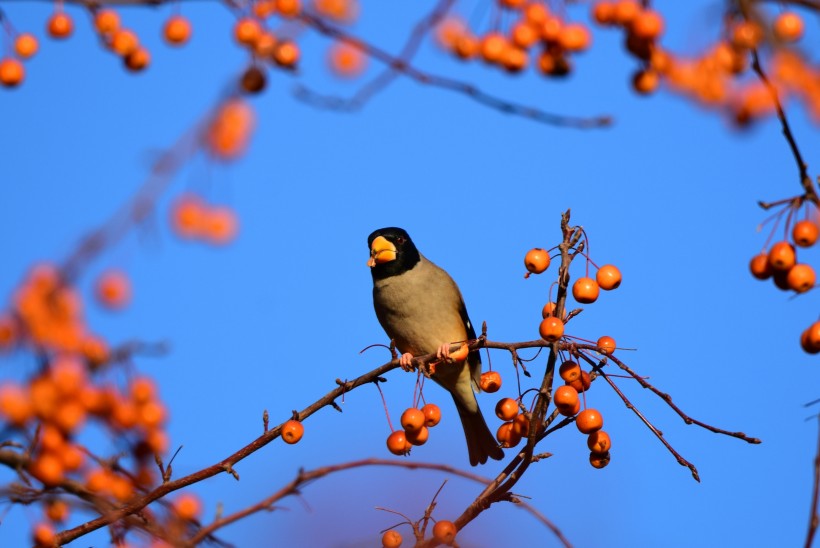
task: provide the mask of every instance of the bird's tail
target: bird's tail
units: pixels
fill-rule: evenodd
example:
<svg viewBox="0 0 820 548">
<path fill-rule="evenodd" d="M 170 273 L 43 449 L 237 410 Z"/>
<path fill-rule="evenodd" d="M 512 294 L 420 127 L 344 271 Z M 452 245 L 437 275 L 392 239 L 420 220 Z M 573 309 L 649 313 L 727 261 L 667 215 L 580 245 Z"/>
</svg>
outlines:
<svg viewBox="0 0 820 548">
<path fill-rule="evenodd" d="M 467 444 L 470 463 L 473 466 L 486 463 L 489 457 L 495 460 L 501 460 L 504 456 L 503 452 L 495 438 L 489 429 L 479 407 L 475 413 L 471 412 L 460 405 L 456 405 L 462 424 Z"/>
</svg>

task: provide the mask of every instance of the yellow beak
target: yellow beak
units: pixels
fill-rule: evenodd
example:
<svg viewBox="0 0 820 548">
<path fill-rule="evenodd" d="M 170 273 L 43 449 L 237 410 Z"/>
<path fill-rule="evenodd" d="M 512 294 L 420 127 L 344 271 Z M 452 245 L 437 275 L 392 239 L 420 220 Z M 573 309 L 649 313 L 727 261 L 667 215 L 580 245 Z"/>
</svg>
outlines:
<svg viewBox="0 0 820 548">
<path fill-rule="evenodd" d="M 382 236 L 379 236 L 372 241 L 371 248 L 370 257 L 367 264 L 371 268 L 379 264 L 391 261 L 396 259 L 396 249 L 395 245 Z"/>
</svg>

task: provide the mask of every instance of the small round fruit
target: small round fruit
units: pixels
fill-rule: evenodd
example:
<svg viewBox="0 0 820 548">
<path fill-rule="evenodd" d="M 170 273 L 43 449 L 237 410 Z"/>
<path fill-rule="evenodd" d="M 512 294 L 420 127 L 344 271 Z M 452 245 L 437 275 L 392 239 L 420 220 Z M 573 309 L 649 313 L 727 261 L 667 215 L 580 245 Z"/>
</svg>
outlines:
<svg viewBox="0 0 820 548">
<path fill-rule="evenodd" d="M 144 70 L 150 63 L 150 53 L 143 47 L 139 47 L 131 52 L 123 58 L 124 63 L 127 69 L 133 72 L 138 72 Z"/>
<path fill-rule="evenodd" d="M 433 526 L 433 535 L 434 539 L 441 543 L 449 545 L 454 541 L 457 533 L 457 530 L 452 521 L 440 520 Z"/>
<path fill-rule="evenodd" d="M 513 434 L 522 438 L 527 436 L 529 431 L 530 421 L 526 414 L 519 414 L 513 419 L 512 424 L 513 424 L 512 428 Z"/>
<path fill-rule="evenodd" d="M 503 398 L 496 404 L 495 411 L 497 417 L 503 421 L 511 421 L 518 415 L 519 411 L 518 403 L 513 398 Z"/>
<path fill-rule="evenodd" d="M 257 38 L 262 32 L 262 28 L 259 22 L 255 19 L 249 17 L 245 17 L 240 19 L 235 23 L 234 30 L 234 36 L 238 43 L 248 46 L 252 46 Z"/>
<path fill-rule="evenodd" d="M 402 426 L 406 432 L 416 432 L 422 429 L 425 424 L 425 418 L 424 414 L 420 409 L 414 408 L 409 408 L 402 413 L 400 421 Z"/>
<path fill-rule="evenodd" d="M 580 412 L 581 408 L 580 398 L 576 403 L 574 407 L 570 408 L 563 408 L 557 407 L 560 414 L 567 417 L 571 417 L 576 415 Z"/>
<path fill-rule="evenodd" d="M 47 31 L 52 38 L 63 39 L 67 38 L 73 33 L 73 21 L 70 16 L 60 11 L 53 14 L 49 19 L 47 23 Z"/>
<path fill-rule="evenodd" d="M 590 388 L 591 384 L 591 378 L 588 372 L 582 370 L 580 378 L 573 381 L 566 383 L 576 389 L 579 393 L 584 392 Z"/>
<path fill-rule="evenodd" d="M 761 253 L 751 259 L 749 267 L 754 278 L 761 280 L 766 280 L 772 276 L 772 270 L 769 264 L 768 255 L 765 253 Z"/>
<path fill-rule="evenodd" d="M 107 35 L 111 34 L 120 28 L 120 19 L 119 15 L 116 11 L 109 9 L 102 9 L 97 11 L 94 17 L 94 25 L 98 33 L 103 35 Z"/>
<path fill-rule="evenodd" d="M 168 44 L 176 46 L 180 46 L 188 42 L 192 33 L 191 25 L 187 18 L 180 15 L 172 15 L 165 23 L 163 29 L 163 37 Z"/>
<path fill-rule="evenodd" d="M 488 371 L 481 374 L 479 385 L 482 391 L 489 393 L 494 393 L 498 391 L 503 383 L 500 374 L 496 371 Z"/>
<path fill-rule="evenodd" d="M 36 37 L 29 33 L 21 33 L 16 38 L 14 42 L 14 48 L 17 55 L 22 59 L 28 59 L 35 55 L 39 48 L 39 45 Z"/>
<path fill-rule="evenodd" d="M 516 446 L 521 440 L 521 436 L 516 434 L 514 430 L 514 426 L 513 422 L 505 422 L 497 429 L 496 438 L 503 448 L 508 448 Z"/>
<path fill-rule="evenodd" d="M 591 452 L 590 454 L 589 461 L 592 466 L 597 469 L 601 469 L 605 467 L 609 464 L 610 460 L 610 454 L 611 453 L 607 452 L 603 454 L 599 453 Z"/>
<path fill-rule="evenodd" d="M 774 244 L 770 250 L 768 255 L 769 263 L 772 269 L 778 271 L 787 271 L 795 265 L 796 261 L 796 255 L 793 247 L 788 241 L 781 241 Z"/>
<path fill-rule="evenodd" d="M 789 288 L 799 293 L 803 293 L 813 288 L 816 282 L 816 274 L 813 268 L 807 264 L 797 264 L 788 271 L 786 279 Z"/>
<path fill-rule="evenodd" d="M 424 415 L 425 419 L 425 426 L 430 427 L 434 427 L 440 422 L 441 418 L 441 413 L 440 409 L 436 404 L 429 403 L 424 405 L 421 410 Z"/>
<path fill-rule="evenodd" d="M 551 343 L 559 340 L 563 336 L 564 330 L 564 322 L 556 317 L 551 316 L 542 320 L 542 321 L 539 327 L 539 334 L 544 340 Z"/>
<path fill-rule="evenodd" d="M 603 336 L 598 339 L 597 344 L 598 351 L 603 354 L 608 355 L 612 354 L 616 348 L 616 343 L 613 337 L 607 336 Z"/>
<path fill-rule="evenodd" d="M 267 83 L 267 79 L 264 71 L 254 64 L 245 70 L 240 79 L 240 85 L 243 91 L 250 94 L 255 94 L 264 90 Z"/>
<path fill-rule="evenodd" d="M 778 15 L 773 24 L 773 30 L 776 37 L 785 42 L 796 42 L 803 36 L 804 30 L 804 23 L 802 19 L 797 13 L 787 11 Z"/>
<path fill-rule="evenodd" d="M 545 318 L 549 316 L 555 315 L 555 310 L 556 312 L 557 307 L 556 303 L 552 302 L 547 302 L 542 309 L 542 318 Z"/>
<path fill-rule="evenodd" d="M 646 40 L 656 40 L 663 33 L 664 27 L 664 20 L 660 14 L 652 10 L 647 9 L 640 12 L 631 22 L 631 33 L 640 38 Z"/>
<path fill-rule="evenodd" d="M 574 409 L 579 400 L 578 390 L 569 385 L 564 385 L 557 388 L 556 389 L 553 396 L 553 400 L 556 406 L 560 409 Z"/>
<path fill-rule="evenodd" d="M 809 220 L 803 220 L 796 222 L 792 230 L 792 237 L 796 245 L 800 247 L 810 247 L 816 243 L 820 234 L 820 229 L 816 223 Z"/>
<path fill-rule="evenodd" d="M 571 361 L 566 361 L 561 364 L 559 368 L 559 374 L 562 379 L 566 382 L 571 382 L 580 378 L 582 370 L 577 362 Z"/>
<path fill-rule="evenodd" d="M 550 258 L 548 253 L 546 250 L 539 248 L 532 248 L 526 255 L 524 261 L 526 269 L 531 273 L 538 274 L 542 273 L 550 266 Z"/>
<path fill-rule="evenodd" d="M 596 409 L 588 408 L 579 413 L 576 418 L 576 426 L 578 427 L 579 431 L 585 434 L 591 434 L 601 429 L 603 425 L 603 419 L 601 414 Z"/>
<path fill-rule="evenodd" d="M 34 528 L 32 532 L 32 540 L 37 548 L 56 546 L 56 534 L 51 524 L 45 523 L 38 523 Z"/>
<path fill-rule="evenodd" d="M 304 432 L 304 428 L 301 422 L 291 419 L 284 424 L 281 431 L 281 436 L 284 441 L 289 444 L 295 444 L 301 440 Z"/>
<path fill-rule="evenodd" d="M 388 530 L 383 534 L 381 542 L 383 548 L 399 548 L 401 545 L 403 540 L 401 534 L 394 530 Z"/>
<path fill-rule="evenodd" d="M 599 295 L 599 287 L 596 281 L 588 277 L 580 278 L 573 284 L 572 291 L 573 296 L 577 302 L 584 304 L 589 304 L 595 302 Z"/>
<path fill-rule="evenodd" d="M 588 436 L 587 444 L 589 449 L 594 453 L 603 454 L 608 453 L 611 447 L 611 440 L 609 435 L 604 430 L 599 430 L 594 432 Z"/>
<path fill-rule="evenodd" d="M 800 340 L 801 346 L 806 353 L 813 354 L 820 353 L 820 321 L 817 321 L 802 332 Z"/>
<path fill-rule="evenodd" d="M 622 276 L 618 268 L 610 264 L 600 266 L 596 274 L 596 280 L 601 289 L 609 291 L 617 288 L 621 284 Z"/>
<path fill-rule="evenodd" d="M 7 87 L 15 87 L 21 83 L 25 76 L 25 69 L 20 61 L 12 57 L 9 57 L 0 59 L 0 84 Z"/>
<path fill-rule="evenodd" d="M 394 454 L 400 456 L 408 455 L 412 444 L 409 443 L 403 430 L 397 430 L 392 432 L 387 439 L 387 446 L 389 451 Z"/>
<path fill-rule="evenodd" d="M 405 431 L 406 438 L 409 443 L 415 446 L 420 446 L 425 444 L 429 437 L 429 431 L 426 426 L 422 426 L 419 430 L 410 432 L 411 431 Z"/>
</svg>

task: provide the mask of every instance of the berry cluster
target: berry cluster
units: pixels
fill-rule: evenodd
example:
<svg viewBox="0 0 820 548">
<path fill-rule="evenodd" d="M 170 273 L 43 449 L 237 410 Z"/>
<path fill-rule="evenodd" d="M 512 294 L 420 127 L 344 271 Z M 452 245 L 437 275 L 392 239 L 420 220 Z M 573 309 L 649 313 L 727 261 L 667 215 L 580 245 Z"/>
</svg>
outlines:
<svg viewBox="0 0 820 548">
<path fill-rule="evenodd" d="M 420 408 L 412 407 L 405 410 L 401 416 L 400 422 L 403 429 L 394 431 L 389 435 L 386 442 L 388 450 L 392 453 L 399 456 L 408 455 L 412 446 L 421 446 L 429 439 L 429 429 L 437 425 L 441 419 L 441 412 L 438 406 L 429 402 Z"/>
</svg>

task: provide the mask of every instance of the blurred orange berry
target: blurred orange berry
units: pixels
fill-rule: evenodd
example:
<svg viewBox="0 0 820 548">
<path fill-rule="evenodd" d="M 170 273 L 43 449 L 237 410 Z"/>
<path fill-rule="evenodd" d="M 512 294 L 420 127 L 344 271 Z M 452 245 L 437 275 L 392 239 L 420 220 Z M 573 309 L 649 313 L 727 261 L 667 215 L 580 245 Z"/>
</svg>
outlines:
<svg viewBox="0 0 820 548">
<path fill-rule="evenodd" d="M 112 33 L 110 41 L 110 47 L 115 53 L 123 57 L 127 56 L 133 52 L 136 51 L 139 46 L 139 40 L 134 32 L 125 28 L 120 28 Z"/>
<path fill-rule="evenodd" d="M 232 160 L 238 158 L 246 149 L 255 124 L 255 118 L 253 110 L 243 99 L 230 99 L 221 105 L 216 112 L 207 131 L 207 144 L 211 153 L 218 158 L 224 160 Z"/>
<path fill-rule="evenodd" d="M 215 207 L 206 212 L 204 225 L 205 229 L 205 235 L 211 243 L 218 244 L 226 244 L 231 242 L 235 238 L 238 231 L 238 222 L 237 217 L 234 211 L 227 207 Z"/>
<path fill-rule="evenodd" d="M 16 53 L 20 58 L 25 59 L 30 58 L 36 54 L 39 48 L 38 40 L 31 33 L 21 33 L 15 38 L 14 47 Z"/>
<path fill-rule="evenodd" d="M 332 71 L 338 75 L 344 77 L 355 77 L 359 75 L 364 71 L 366 58 L 360 50 L 349 44 L 342 42 L 336 42 L 331 45 L 328 54 L 328 62 Z"/>
<path fill-rule="evenodd" d="M 800 247 L 810 247 L 816 243 L 820 234 L 820 228 L 817 223 L 810 220 L 801 220 L 794 224 L 792 231 L 792 237 L 796 245 Z"/>
<path fill-rule="evenodd" d="M 174 230 L 178 236 L 186 238 L 191 238 L 203 235 L 204 227 L 205 209 L 203 201 L 199 196 L 192 194 L 184 194 L 175 201 L 171 209 L 171 223 Z"/>
<path fill-rule="evenodd" d="M 121 309 L 128 305 L 131 299 L 131 284 L 127 275 L 123 271 L 111 269 L 104 272 L 98 277 L 95 283 L 95 294 L 98 301 L 107 308 L 112 309 Z"/>
<path fill-rule="evenodd" d="M 191 493 L 181 493 L 173 502 L 173 506 L 179 518 L 186 521 L 199 519 L 202 511 L 202 504 L 199 497 Z"/>
<path fill-rule="evenodd" d="M 0 84 L 6 87 L 16 87 L 22 82 L 25 76 L 25 69 L 20 61 L 11 57 L 8 57 L 0 59 Z"/>
<path fill-rule="evenodd" d="M 94 26 L 98 33 L 104 35 L 112 34 L 120 28 L 120 18 L 118 13 L 111 9 L 102 9 L 97 11 L 94 17 Z"/>
<path fill-rule="evenodd" d="M 59 523 L 66 521 L 68 518 L 70 511 L 69 505 L 65 501 L 58 499 L 53 499 L 46 502 L 45 507 L 45 513 L 49 520 Z"/>
<path fill-rule="evenodd" d="M 52 38 L 63 39 L 67 38 L 73 33 L 73 21 L 71 17 L 61 11 L 57 11 L 48 19 L 47 26 L 47 31 Z"/>
<path fill-rule="evenodd" d="M 239 19 L 234 26 L 234 38 L 241 44 L 247 46 L 252 46 L 255 41 L 262 31 L 262 28 L 258 20 L 253 18 L 245 17 Z"/>
<path fill-rule="evenodd" d="M 590 46 L 591 40 L 591 36 L 587 28 L 583 24 L 573 23 L 563 27 L 560 32 L 558 37 L 558 41 L 562 48 L 570 52 L 576 52 L 586 50 Z"/>
<path fill-rule="evenodd" d="M 640 39 L 651 40 L 657 40 L 663 32 L 664 28 L 664 21 L 662 16 L 657 12 L 653 10 L 643 10 L 632 19 L 630 29 L 632 33 Z"/>
<path fill-rule="evenodd" d="M 11 424 L 17 426 L 24 426 L 33 416 L 34 412 L 29 393 L 26 389 L 19 385 L 12 383 L 6 383 L 0 386 L 0 414 Z"/>
<path fill-rule="evenodd" d="M 787 42 L 795 42 L 802 38 L 804 31 L 804 23 L 800 15 L 794 12 L 787 11 L 778 15 L 774 22 L 773 29 L 775 36 L 780 40 Z"/>
<path fill-rule="evenodd" d="M 45 523 L 37 523 L 32 532 L 32 541 L 37 548 L 51 548 L 56 545 L 56 535 L 52 525 Z"/>
<path fill-rule="evenodd" d="M 283 17 L 290 18 L 297 16 L 301 11 L 301 0 L 275 0 L 275 5 L 276 9 Z"/>
<path fill-rule="evenodd" d="M 277 65 L 288 68 L 294 68 L 300 59 L 300 50 L 297 44 L 288 40 L 284 40 L 277 43 L 273 53 L 273 60 Z"/>
<path fill-rule="evenodd" d="M 189 41 L 192 32 L 191 25 L 188 19 L 180 15 L 172 15 L 165 23 L 163 29 L 163 37 L 168 44 L 175 46 L 179 46 L 183 45 Z"/>
<path fill-rule="evenodd" d="M 51 452 L 41 454 L 32 461 L 29 466 L 29 472 L 37 479 L 47 486 L 54 486 L 62 482 L 64 478 L 64 468 L 62 463 L 58 457 Z"/>
</svg>

